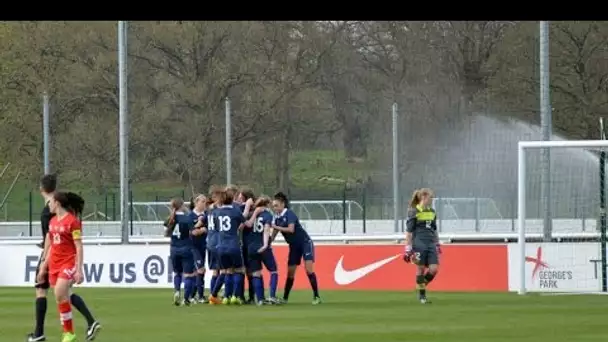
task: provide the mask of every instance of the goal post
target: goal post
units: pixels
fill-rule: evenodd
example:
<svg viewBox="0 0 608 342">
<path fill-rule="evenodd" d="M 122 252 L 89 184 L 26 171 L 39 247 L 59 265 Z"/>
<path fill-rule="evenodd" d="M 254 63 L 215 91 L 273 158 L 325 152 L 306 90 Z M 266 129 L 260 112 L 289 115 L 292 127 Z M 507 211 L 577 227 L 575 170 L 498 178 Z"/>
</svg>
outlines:
<svg viewBox="0 0 608 342">
<path fill-rule="evenodd" d="M 518 243 L 509 250 L 518 254 L 509 257 L 510 277 L 510 286 L 517 286 L 518 293 L 522 295 L 530 291 L 549 292 L 607 293 L 606 237 L 605 156 L 604 150 L 608 148 L 608 140 L 580 140 L 576 141 L 556 140 L 554 141 L 519 141 L 518 146 L 517 195 L 518 200 L 517 213 Z M 551 153 L 551 187 L 574 189 L 584 195 L 582 202 L 589 207 L 586 212 L 593 212 L 588 217 L 571 219 L 566 212 L 577 211 L 576 205 L 582 200 L 573 197 L 571 191 L 552 192 L 552 198 L 540 200 L 553 201 L 552 206 L 562 208 L 555 213 L 558 218 L 551 218 L 554 227 L 556 221 L 560 220 L 560 228 L 568 230 L 566 234 L 559 232 L 560 239 L 552 238 L 550 242 L 544 241 L 542 232 L 531 232 L 532 221 L 538 221 L 527 216 L 527 212 L 534 203 L 527 203 L 529 197 L 539 192 L 528 191 L 528 186 L 531 182 L 530 177 L 537 175 L 537 166 L 530 162 L 530 152 L 544 150 L 555 151 L 573 150 L 584 151 L 561 156 L 563 165 L 574 168 L 560 175 L 558 170 L 553 169 L 553 153 Z M 583 158 L 586 162 L 587 167 L 577 165 Z M 592 227 L 585 229 L 585 222 L 593 222 Z M 519 285 L 513 284 L 514 279 Z M 577 180 L 583 184 L 576 184 Z"/>
<path fill-rule="evenodd" d="M 600 213 L 600 238 L 601 244 L 600 248 L 601 258 L 601 263 L 603 271 L 602 276 L 602 292 L 608 292 L 608 281 L 607 248 L 608 240 L 606 234 L 607 230 L 606 211 L 606 153 L 605 149 L 601 149 L 599 161 L 599 189 L 600 205 L 599 209 Z M 602 141 L 606 141 L 606 133 L 604 125 L 603 118 L 599 117 L 600 135 Z"/>
</svg>

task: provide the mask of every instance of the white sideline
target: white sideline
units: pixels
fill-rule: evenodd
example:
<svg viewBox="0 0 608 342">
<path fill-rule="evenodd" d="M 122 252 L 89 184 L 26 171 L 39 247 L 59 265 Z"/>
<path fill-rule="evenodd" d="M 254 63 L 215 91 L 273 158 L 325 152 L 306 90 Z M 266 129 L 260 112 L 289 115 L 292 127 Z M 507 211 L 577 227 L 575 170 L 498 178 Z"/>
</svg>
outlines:
<svg viewBox="0 0 608 342">
<path fill-rule="evenodd" d="M 538 293 L 543 296 L 567 296 L 578 295 L 576 296 L 585 295 L 608 295 L 608 292 L 565 292 L 559 293 L 543 292 Z M 535 292 L 529 291 L 533 293 Z"/>
</svg>

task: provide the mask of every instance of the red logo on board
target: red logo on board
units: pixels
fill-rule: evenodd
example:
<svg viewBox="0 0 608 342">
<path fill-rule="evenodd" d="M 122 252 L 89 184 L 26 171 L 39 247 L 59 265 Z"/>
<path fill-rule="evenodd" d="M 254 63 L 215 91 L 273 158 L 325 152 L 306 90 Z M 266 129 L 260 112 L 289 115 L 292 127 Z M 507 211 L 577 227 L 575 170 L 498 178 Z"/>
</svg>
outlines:
<svg viewBox="0 0 608 342">
<path fill-rule="evenodd" d="M 532 279 L 536 279 L 537 273 L 542 269 L 547 268 L 550 266 L 542 260 L 542 248 L 538 246 L 536 254 L 536 257 L 526 257 L 525 260 L 527 262 L 533 263 L 534 267 L 532 273 Z"/>
</svg>

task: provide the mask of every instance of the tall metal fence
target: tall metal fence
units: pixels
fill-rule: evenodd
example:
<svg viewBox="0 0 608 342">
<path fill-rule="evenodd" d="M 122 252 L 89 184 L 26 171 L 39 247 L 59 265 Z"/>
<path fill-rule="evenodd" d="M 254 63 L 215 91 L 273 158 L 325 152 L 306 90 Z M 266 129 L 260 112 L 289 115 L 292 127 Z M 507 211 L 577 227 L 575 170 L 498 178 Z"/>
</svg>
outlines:
<svg viewBox="0 0 608 342">
<path fill-rule="evenodd" d="M 89 222 L 115 222 L 125 218 L 137 234 L 137 224 L 162 215 L 162 205 L 140 204 L 164 202 L 175 196 L 189 198 L 195 193 L 206 193 L 211 185 L 232 183 L 253 188 L 257 194 L 285 191 L 293 201 L 309 201 L 296 209 L 312 229 L 334 233 L 402 230 L 407 203 L 414 188 L 431 187 L 439 200 L 436 204 L 442 231 L 512 231 L 516 204 L 517 141 L 547 139 L 549 121 L 555 129 L 550 139 L 598 139 L 597 113 L 605 113 L 606 89 L 608 24 L 604 22 L 550 22 L 539 51 L 539 23 L 506 21 L 426 22 L 388 21 L 185 22 L 132 22 L 120 24 L 121 35 L 116 22 L 2 22 L 0 64 L 0 112 L 0 168 L 12 163 L 0 179 L 0 222 L 26 222 L 10 234 L 34 235 L 42 202 L 36 184 L 43 170 L 59 174 L 59 188 L 80 192 L 87 201 L 85 219 Z M 530 220 L 544 219 L 550 211 L 556 230 L 591 230 L 599 214 L 597 151 L 571 150 L 544 156 L 530 154 L 527 211 Z M 549 69 L 540 66 L 538 57 L 553 49 L 561 53 L 551 54 L 551 71 L 561 76 L 551 80 L 551 112 L 544 92 L 543 129 L 539 126 L 540 73 L 542 68 L 545 87 Z M 0 234 L 8 233 L 7 223 L 0 226 Z"/>
</svg>

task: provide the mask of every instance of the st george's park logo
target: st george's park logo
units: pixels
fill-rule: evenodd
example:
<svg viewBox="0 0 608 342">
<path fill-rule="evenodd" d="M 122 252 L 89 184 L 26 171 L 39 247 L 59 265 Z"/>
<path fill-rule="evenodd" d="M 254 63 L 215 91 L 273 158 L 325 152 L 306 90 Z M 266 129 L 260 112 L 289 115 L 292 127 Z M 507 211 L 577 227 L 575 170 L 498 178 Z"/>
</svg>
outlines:
<svg viewBox="0 0 608 342">
<path fill-rule="evenodd" d="M 530 263 L 533 265 L 532 276 L 532 280 L 534 283 L 538 283 L 539 288 L 546 289 L 559 289 L 560 282 L 572 280 L 573 278 L 573 272 L 570 270 L 556 270 L 543 260 L 543 253 L 542 247 L 538 246 L 535 257 L 527 256 L 525 259 L 526 263 Z"/>
</svg>

